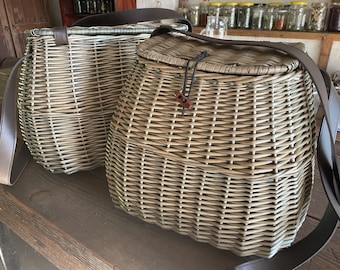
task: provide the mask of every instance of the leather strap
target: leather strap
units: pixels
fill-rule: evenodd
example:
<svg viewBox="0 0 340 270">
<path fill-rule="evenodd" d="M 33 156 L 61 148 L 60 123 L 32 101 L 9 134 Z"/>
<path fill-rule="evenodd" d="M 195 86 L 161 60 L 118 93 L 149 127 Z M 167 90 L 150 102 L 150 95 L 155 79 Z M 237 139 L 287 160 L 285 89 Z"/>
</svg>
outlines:
<svg viewBox="0 0 340 270">
<path fill-rule="evenodd" d="M 0 127 L 0 184 L 14 185 L 20 176 L 30 158 L 27 148 L 23 145 L 16 161 L 13 171 L 12 170 L 17 142 L 17 113 L 16 108 L 17 88 L 18 74 L 21 64 L 25 58 L 24 56 L 16 63 L 12 69 L 7 82 L 3 96 Z"/>
<path fill-rule="evenodd" d="M 269 259 L 263 258 L 247 262 L 237 266 L 235 269 L 240 270 L 283 270 L 294 269 L 308 260 L 318 253 L 328 242 L 332 237 L 338 227 L 340 214 L 340 186 L 339 169 L 335 147 L 335 140 L 337 132 L 337 126 L 340 110 L 340 102 L 339 97 L 327 73 L 320 70 L 309 56 L 299 49 L 284 43 L 276 42 L 230 40 L 220 39 L 199 35 L 189 32 L 173 29 L 167 26 L 162 26 L 154 31 L 151 36 L 173 32 L 180 33 L 191 37 L 209 42 L 230 45 L 242 45 L 266 47 L 279 50 L 299 60 L 300 62 L 309 73 L 317 89 L 324 111 L 324 115 L 318 140 L 317 158 L 321 177 L 325 191 L 329 200 L 329 204 L 321 220 L 318 225 L 310 234 L 300 241 L 287 248 L 280 251 L 273 257 Z"/>
<path fill-rule="evenodd" d="M 54 27 L 53 30 L 55 41 L 56 46 L 67 45 L 68 45 L 68 39 L 67 28 L 65 27 Z"/>
<path fill-rule="evenodd" d="M 157 21 L 165 19 L 174 19 L 181 23 L 187 24 L 189 28 L 188 31 L 192 32 L 192 26 L 190 22 L 177 12 L 173 10 L 169 9 L 159 8 L 143 8 L 139 9 L 133 9 L 114 12 L 107 13 L 88 16 L 81 19 L 75 22 L 72 26 L 84 26 L 88 27 L 93 26 L 108 26 L 130 24 L 134 24 L 140 22 L 153 21 Z"/>
</svg>

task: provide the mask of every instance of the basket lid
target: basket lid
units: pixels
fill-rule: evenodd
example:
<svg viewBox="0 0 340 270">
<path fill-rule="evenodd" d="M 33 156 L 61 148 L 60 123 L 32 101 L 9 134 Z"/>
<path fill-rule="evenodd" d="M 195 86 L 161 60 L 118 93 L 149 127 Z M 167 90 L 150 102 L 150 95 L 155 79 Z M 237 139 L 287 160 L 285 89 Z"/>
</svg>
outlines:
<svg viewBox="0 0 340 270">
<path fill-rule="evenodd" d="M 137 50 L 137 54 L 141 57 L 151 60 L 175 66 L 184 67 L 188 66 L 188 61 L 191 61 L 203 52 L 207 52 L 208 56 L 198 62 L 196 69 L 202 71 L 226 74 L 249 75 L 262 75 L 275 74 L 294 71 L 299 65 L 299 61 L 289 56 L 283 52 L 265 47 L 259 47 L 243 45 L 231 45 L 212 43 L 184 36 L 174 36 L 167 34 L 163 34 L 151 38 L 140 44 Z M 304 50 L 304 43 L 291 43 L 291 44 Z"/>
</svg>

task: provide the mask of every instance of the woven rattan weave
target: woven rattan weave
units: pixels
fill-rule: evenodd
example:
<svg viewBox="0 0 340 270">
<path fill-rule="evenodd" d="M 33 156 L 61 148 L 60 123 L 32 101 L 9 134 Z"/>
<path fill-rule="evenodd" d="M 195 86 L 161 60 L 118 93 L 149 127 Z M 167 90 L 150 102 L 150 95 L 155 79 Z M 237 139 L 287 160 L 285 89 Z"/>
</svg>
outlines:
<svg viewBox="0 0 340 270">
<path fill-rule="evenodd" d="M 129 213 L 146 221 L 191 237 L 202 242 L 207 242 L 218 248 L 230 250 L 241 256 L 257 255 L 271 258 L 279 249 L 289 246 L 294 240 L 298 230 L 304 220 L 309 204 L 314 175 L 315 131 L 313 89 L 309 74 L 300 68 L 298 61 L 274 50 L 259 47 L 218 45 L 184 37 L 174 37 L 170 35 L 161 35 L 144 42 L 138 48 L 138 57 L 118 103 L 116 112 L 113 117 L 107 147 L 106 170 L 110 193 L 114 203 Z M 192 109 L 184 109 L 175 97 L 175 93 L 184 89 L 192 105 Z M 190 70 L 186 71 L 189 60 L 197 58 L 204 51 L 209 55 L 198 62 L 190 63 Z"/>
<path fill-rule="evenodd" d="M 157 25 L 142 24 L 112 27 L 71 27 L 67 29 L 68 39 L 68 45 L 56 45 L 53 29 L 34 29 L 28 33 L 26 54 L 31 56 L 26 59 L 21 70 L 18 103 L 21 131 L 24 139 L 32 155 L 37 162 L 53 172 L 60 172 L 71 173 L 82 170 L 87 170 L 104 164 L 106 139 L 112 114 L 127 74 L 136 56 L 136 45 L 148 38 Z M 175 25 L 180 28 L 185 26 Z"/>
</svg>

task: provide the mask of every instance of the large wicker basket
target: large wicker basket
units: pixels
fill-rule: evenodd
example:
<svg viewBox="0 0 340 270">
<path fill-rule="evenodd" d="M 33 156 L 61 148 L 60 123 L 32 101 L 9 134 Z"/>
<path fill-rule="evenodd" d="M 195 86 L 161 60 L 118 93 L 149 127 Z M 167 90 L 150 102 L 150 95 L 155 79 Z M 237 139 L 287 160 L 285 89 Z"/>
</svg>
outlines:
<svg viewBox="0 0 340 270">
<path fill-rule="evenodd" d="M 151 32 L 158 26 L 158 24 L 141 24 L 110 27 L 71 27 L 67 29 L 68 44 L 62 45 L 56 44 L 55 33 L 53 29 L 35 29 L 28 32 L 26 54 L 31 56 L 27 58 L 23 64 L 20 75 L 18 105 L 21 131 L 24 139 L 34 159 L 46 168 L 53 172 L 72 173 L 78 171 L 91 169 L 104 164 L 106 139 L 112 114 L 128 72 L 136 56 L 136 45 L 150 37 Z M 174 27 L 181 29 L 186 29 L 186 25 L 175 24 Z"/>
<path fill-rule="evenodd" d="M 218 248 L 230 250 L 241 256 L 257 255 L 271 258 L 279 249 L 290 246 L 305 217 L 310 200 L 314 174 L 314 159 L 316 146 L 313 89 L 309 74 L 300 67 L 299 61 L 273 49 L 215 44 L 189 38 L 160 35 L 143 42 L 137 50 L 138 58 L 128 79 L 113 117 L 107 146 L 106 169 L 110 193 L 114 203 L 125 211 L 146 221 L 191 237 L 202 242 L 207 242 Z M 207 56 L 202 56 L 202 52 L 207 52 Z"/>
</svg>

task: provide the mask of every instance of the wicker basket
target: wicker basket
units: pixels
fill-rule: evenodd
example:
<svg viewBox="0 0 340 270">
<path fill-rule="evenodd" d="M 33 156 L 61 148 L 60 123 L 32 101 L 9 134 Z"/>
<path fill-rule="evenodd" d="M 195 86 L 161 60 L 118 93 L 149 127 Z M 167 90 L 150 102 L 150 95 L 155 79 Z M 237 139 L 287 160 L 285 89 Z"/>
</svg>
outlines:
<svg viewBox="0 0 340 270">
<path fill-rule="evenodd" d="M 117 106 L 117 110 L 113 117 L 107 146 L 106 169 L 110 193 L 114 203 L 125 211 L 146 221 L 191 237 L 202 242 L 207 242 L 218 248 L 230 250 L 241 256 L 257 255 L 270 258 L 280 249 L 291 245 L 306 215 L 310 200 L 314 174 L 314 160 L 316 144 L 313 91 L 313 85 L 308 73 L 301 69 L 298 61 L 272 49 L 243 46 L 228 46 L 209 43 L 185 37 L 175 37 L 168 35 L 160 35 L 143 42 L 137 51 L 138 57 Z M 196 57 L 207 51 L 208 56 Z"/>
<path fill-rule="evenodd" d="M 106 139 L 112 114 L 127 74 L 136 56 L 136 45 L 148 38 L 158 24 L 139 24 L 113 27 L 71 27 L 67 29 L 68 39 L 68 44 L 60 46 L 56 45 L 53 29 L 34 29 L 28 33 L 26 54 L 32 56 L 26 59 L 21 70 L 18 102 L 21 132 L 26 143 L 34 159 L 46 168 L 53 172 L 73 173 L 77 171 L 88 170 L 104 164 Z M 186 29 L 185 25 L 174 24 L 175 27 Z"/>
</svg>

